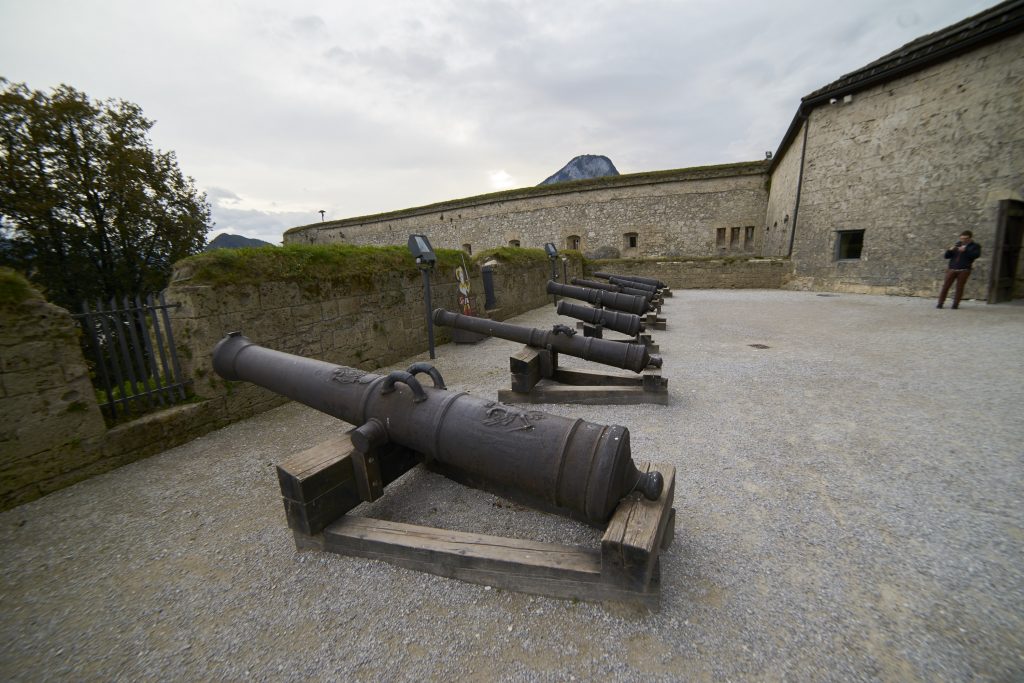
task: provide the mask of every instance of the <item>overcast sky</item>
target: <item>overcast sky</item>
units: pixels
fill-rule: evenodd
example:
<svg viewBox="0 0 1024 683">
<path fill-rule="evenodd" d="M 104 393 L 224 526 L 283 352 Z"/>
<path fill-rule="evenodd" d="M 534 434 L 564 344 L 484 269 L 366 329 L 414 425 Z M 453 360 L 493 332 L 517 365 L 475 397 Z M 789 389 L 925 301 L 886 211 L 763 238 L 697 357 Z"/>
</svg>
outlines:
<svg viewBox="0 0 1024 683">
<path fill-rule="evenodd" d="M 776 149 L 804 95 L 910 41 L 996 4 L 993 0 L 763 0 L 473 1 L 420 0 L 251 2 L 108 0 L 0 0 L 0 76 L 44 91 L 63 82 L 96 97 L 135 101 L 156 124 L 151 133 L 155 148 L 175 151 L 184 174 L 191 175 L 213 204 L 214 235 L 225 231 L 279 243 L 286 228 L 320 221 L 321 208 L 329 221 L 537 184 L 579 154 L 604 154 L 624 173 L 755 160 Z"/>
</svg>

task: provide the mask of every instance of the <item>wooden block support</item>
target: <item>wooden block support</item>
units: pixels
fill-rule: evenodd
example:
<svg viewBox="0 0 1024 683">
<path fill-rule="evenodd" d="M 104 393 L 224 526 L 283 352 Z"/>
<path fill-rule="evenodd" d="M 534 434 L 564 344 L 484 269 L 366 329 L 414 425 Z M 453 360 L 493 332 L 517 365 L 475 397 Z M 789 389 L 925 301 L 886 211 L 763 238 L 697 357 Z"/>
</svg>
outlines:
<svg viewBox="0 0 1024 683">
<path fill-rule="evenodd" d="M 541 378 L 540 350 L 533 347 L 525 346 L 510 357 L 511 385 L 514 392 L 529 392 Z"/>
<path fill-rule="evenodd" d="M 290 456 L 278 465 L 277 472 L 289 527 L 304 534 L 317 534 L 328 524 L 369 498 L 361 495 L 351 455 L 355 451 L 347 433 Z M 415 452 L 394 444 L 387 444 L 373 450 L 379 469 L 379 480 L 382 486 L 393 481 L 417 464 L 419 459 Z"/>
<path fill-rule="evenodd" d="M 675 470 L 670 464 L 647 465 L 644 471 L 658 470 L 665 480 L 662 494 L 656 502 L 648 500 L 635 491 L 617 507 L 601 541 L 602 573 L 605 579 L 625 586 L 641 589 L 649 584 L 656 570 L 658 554 L 663 545 L 669 522 L 674 520 L 672 509 L 674 496 Z"/>
</svg>

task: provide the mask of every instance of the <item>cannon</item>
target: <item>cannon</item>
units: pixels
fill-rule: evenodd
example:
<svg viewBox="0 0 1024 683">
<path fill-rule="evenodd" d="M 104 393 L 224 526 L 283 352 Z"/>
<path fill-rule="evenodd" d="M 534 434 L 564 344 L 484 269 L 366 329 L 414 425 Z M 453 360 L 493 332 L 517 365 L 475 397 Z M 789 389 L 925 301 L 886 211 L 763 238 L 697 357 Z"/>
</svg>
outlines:
<svg viewBox="0 0 1024 683">
<path fill-rule="evenodd" d="M 659 289 L 657 286 L 623 278 L 616 276 L 609 277 L 607 282 L 620 287 L 624 290 L 631 289 L 637 292 L 643 292 L 653 297 L 658 293 Z"/>
<path fill-rule="evenodd" d="M 612 330 L 635 337 L 645 330 L 642 319 L 636 315 L 605 309 L 596 308 L 562 301 L 557 305 L 557 313 Z"/>
<path fill-rule="evenodd" d="M 612 277 L 629 280 L 655 286 L 660 289 L 667 288 L 667 284 L 657 279 L 639 276 L 629 275 L 621 275 L 603 272 L 595 272 L 593 276 L 608 280 Z"/>
<path fill-rule="evenodd" d="M 562 297 L 586 301 L 594 305 L 638 315 L 642 315 L 651 309 L 650 303 L 645 297 L 588 288 L 571 285 L 564 285 L 549 281 L 546 290 L 548 294 L 554 294 Z"/>
<path fill-rule="evenodd" d="M 467 316 L 437 308 L 433 314 L 433 322 L 438 325 L 479 333 L 521 343 L 531 347 L 546 349 L 618 368 L 631 370 L 641 374 L 648 366 L 661 367 L 662 361 L 660 356 L 651 356 L 646 347 L 639 344 L 626 344 L 600 339 L 577 336 L 575 330 L 564 325 L 556 325 L 549 331 L 517 326 L 488 319 Z"/>
<path fill-rule="evenodd" d="M 213 350 L 213 369 L 226 380 L 251 382 L 356 426 L 350 441 L 361 454 L 391 442 L 418 453 L 426 463 L 435 461 L 465 480 L 480 481 L 514 496 L 595 523 L 606 522 L 622 498 L 634 489 L 653 501 L 660 495 L 663 483 L 660 473 L 640 473 L 631 458 L 628 428 L 608 426 L 532 411 L 524 411 L 463 393 L 447 391 L 438 370 L 424 363 L 383 376 L 261 347 L 237 332 L 222 339 Z M 424 372 L 431 377 L 433 386 L 422 387 L 416 376 Z"/>
<path fill-rule="evenodd" d="M 667 379 L 660 375 L 662 359 L 641 342 L 608 340 L 593 336 L 577 335 L 576 330 L 565 325 L 555 325 L 551 331 L 524 327 L 458 314 L 437 308 L 432 317 L 435 324 L 484 334 L 523 343 L 523 349 L 510 357 L 511 389 L 498 391 L 498 400 L 507 403 L 564 403 L 625 404 L 650 403 L 667 404 Z M 558 358 L 559 352 L 619 368 L 631 370 L 637 375 L 609 373 L 603 370 L 570 369 L 559 366 Z"/>
<path fill-rule="evenodd" d="M 649 303 L 656 297 L 656 290 L 639 288 L 632 286 L 639 283 L 628 282 L 624 284 L 620 281 L 615 283 L 611 281 L 607 283 L 578 278 L 572 278 L 571 284 L 582 287 L 626 294 L 637 296 L 643 296 Z"/>
</svg>

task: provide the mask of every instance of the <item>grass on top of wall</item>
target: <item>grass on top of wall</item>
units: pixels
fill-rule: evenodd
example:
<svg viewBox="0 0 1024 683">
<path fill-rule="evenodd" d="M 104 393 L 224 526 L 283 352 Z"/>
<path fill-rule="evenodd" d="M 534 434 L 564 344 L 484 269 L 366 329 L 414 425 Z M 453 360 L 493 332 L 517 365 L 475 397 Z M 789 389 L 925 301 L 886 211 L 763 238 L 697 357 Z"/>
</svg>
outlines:
<svg viewBox="0 0 1024 683">
<path fill-rule="evenodd" d="M 492 259 L 512 265 L 525 266 L 549 263 L 549 258 L 543 249 L 534 248 L 510 247 L 499 247 L 483 251 L 474 257 L 474 262 L 481 265 L 487 261 Z M 559 256 L 565 256 L 574 261 L 583 262 L 583 257 L 580 252 L 573 250 L 559 251 Z"/>
<path fill-rule="evenodd" d="M 267 282 L 295 282 L 324 281 L 368 288 L 373 286 L 375 278 L 383 274 L 400 274 L 408 279 L 414 279 L 420 273 L 407 247 L 391 246 L 382 247 L 338 244 L 334 245 L 294 245 L 233 249 L 218 249 L 183 259 L 178 265 L 188 269 L 190 283 L 215 286 L 260 284 Z M 461 263 L 461 250 L 438 249 L 436 270 L 451 272 Z"/>
<path fill-rule="evenodd" d="M 9 268 L 0 268 L 0 306 L 15 306 L 31 299 L 42 299 L 42 297 L 21 274 Z"/>
</svg>

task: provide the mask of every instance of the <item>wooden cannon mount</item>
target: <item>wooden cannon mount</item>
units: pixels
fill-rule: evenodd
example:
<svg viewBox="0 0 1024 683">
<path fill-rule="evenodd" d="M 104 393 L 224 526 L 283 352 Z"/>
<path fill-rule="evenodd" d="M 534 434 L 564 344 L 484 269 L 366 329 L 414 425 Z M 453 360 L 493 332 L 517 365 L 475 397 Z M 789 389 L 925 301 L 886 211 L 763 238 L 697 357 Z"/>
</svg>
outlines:
<svg viewBox="0 0 1024 683">
<path fill-rule="evenodd" d="M 386 561 L 406 568 L 503 589 L 558 598 L 600 602 L 623 602 L 658 609 L 660 596 L 660 552 L 673 541 L 675 516 L 673 506 L 675 471 L 671 465 L 640 465 L 641 471 L 660 471 L 665 482 L 658 500 L 648 500 L 635 490 L 620 501 L 607 524 L 599 548 L 586 548 L 434 528 L 346 514 L 365 501 L 378 500 L 384 493 L 384 487 L 424 460 L 420 454 L 394 443 L 356 449 L 349 432 L 289 457 L 277 469 L 288 525 L 293 531 L 297 548 Z M 427 466 L 457 480 L 461 479 L 435 462 Z M 491 492 L 516 499 L 512 493 L 487 487 Z M 480 488 L 480 482 L 465 482 Z"/>
<path fill-rule="evenodd" d="M 510 358 L 511 390 L 499 390 L 498 400 L 507 403 L 564 403 L 609 404 L 668 403 L 667 380 L 660 375 L 661 357 L 653 356 L 642 344 L 625 344 L 603 339 L 584 338 L 569 326 L 557 324 L 549 331 L 470 317 L 437 308 L 432 315 L 435 325 L 466 329 L 525 344 L 524 348 Z M 559 353 L 577 357 L 607 366 L 631 370 L 634 375 L 558 368 Z"/>
<path fill-rule="evenodd" d="M 498 400 L 503 403 L 520 404 L 526 403 L 549 404 L 563 404 L 567 403 L 596 405 L 619 404 L 653 404 L 668 405 L 668 379 L 661 376 L 661 368 L 649 368 L 638 374 L 630 374 L 558 367 L 558 353 L 550 349 L 525 346 L 520 351 L 510 357 L 511 389 L 498 391 Z"/>
</svg>

